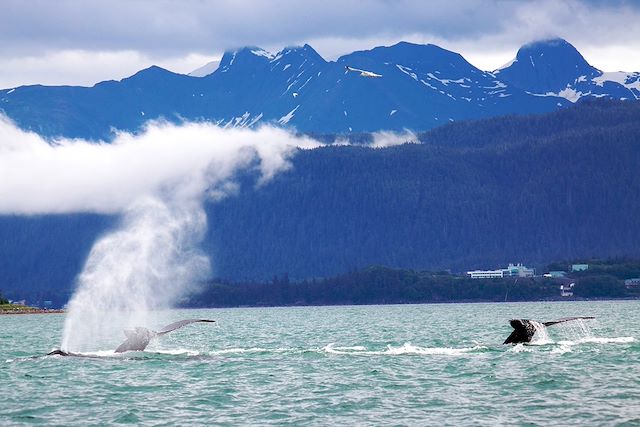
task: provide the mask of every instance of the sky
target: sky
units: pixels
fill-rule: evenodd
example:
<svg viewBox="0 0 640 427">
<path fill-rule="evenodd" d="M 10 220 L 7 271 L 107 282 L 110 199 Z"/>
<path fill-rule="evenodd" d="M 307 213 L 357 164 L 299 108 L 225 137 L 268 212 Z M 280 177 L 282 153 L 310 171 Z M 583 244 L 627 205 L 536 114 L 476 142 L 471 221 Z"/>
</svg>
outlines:
<svg viewBox="0 0 640 427">
<path fill-rule="evenodd" d="M 432 43 L 461 54 L 474 65 L 484 70 L 493 70 L 512 60 L 521 45 L 539 39 L 562 37 L 575 46 L 592 65 L 604 71 L 640 71 L 640 1 L 564 0 L 525 1 L 521 0 L 395 0 L 147 0 L 2 0 L 0 19 L 0 89 L 27 84 L 68 85 L 90 86 L 100 81 L 124 78 L 154 64 L 179 73 L 188 73 L 211 61 L 219 60 L 225 50 L 253 44 L 275 52 L 287 46 L 309 44 L 328 60 L 334 60 L 341 55 L 382 45 L 391 45 L 401 40 L 419 43 Z"/>
</svg>

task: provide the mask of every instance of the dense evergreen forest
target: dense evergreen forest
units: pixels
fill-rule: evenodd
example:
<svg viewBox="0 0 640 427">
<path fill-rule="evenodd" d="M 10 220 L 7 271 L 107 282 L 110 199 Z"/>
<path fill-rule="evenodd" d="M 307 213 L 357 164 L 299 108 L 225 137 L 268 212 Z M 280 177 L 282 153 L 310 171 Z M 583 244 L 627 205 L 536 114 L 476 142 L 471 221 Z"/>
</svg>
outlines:
<svg viewBox="0 0 640 427">
<path fill-rule="evenodd" d="M 423 143 L 376 149 L 358 146 L 325 148 L 300 152 L 293 160 L 293 167 L 263 187 L 246 186 L 239 194 L 207 207 L 211 226 L 205 244 L 212 255 L 218 277 L 267 280 L 274 274 L 285 274 L 296 279 L 327 276 L 375 265 L 428 270 L 486 268 L 517 261 L 540 266 L 553 260 L 591 256 L 640 256 L 640 173 L 640 102 L 583 102 L 567 110 L 541 116 L 504 118 L 451 124 L 419 136 Z"/>
<path fill-rule="evenodd" d="M 351 271 L 365 271 L 370 265 L 384 265 L 399 269 L 425 271 L 493 268 L 520 261 L 538 268 L 554 260 L 596 257 L 640 256 L 640 102 L 599 100 L 579 103 L 567 109 L 545 115 L 497 118 L 472 122 L 452 123 L 419 136 L 421 143 L 378 149 L 361 146 L 334 146 L 298 152 L 292 160 L 292 168 L 259 187 L 250 174 L 238 178 L 242 185 L 237 194 L 216 203 L 206 203 L 209 229 L 202 246 L 211 259 L 215 276 L 235 282 L 263 282 L 287 275 L 291 281 L 314 284 L 313 278 L 331 277 Z M 51 293 L 68 295 L 94 239 L 114 225 L 117 218 L 94 215 L 0 217 L 0 288 L 8 298 L 52 299 Z"/>
</svg>

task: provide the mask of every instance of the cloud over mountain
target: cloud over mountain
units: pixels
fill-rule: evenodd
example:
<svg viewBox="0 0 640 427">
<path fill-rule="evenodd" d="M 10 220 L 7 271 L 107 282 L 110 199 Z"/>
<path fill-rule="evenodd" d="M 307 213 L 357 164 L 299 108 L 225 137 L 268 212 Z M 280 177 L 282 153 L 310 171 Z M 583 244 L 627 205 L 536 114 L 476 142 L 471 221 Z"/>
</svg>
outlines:
<svg viewBox="0 0 640 427">
<path fill-rule="evenodd" d="M 114 2 L 61 0 L 56 2 L 7 0 L 3 4 L 0 26 L 3 30 L 0 42 L 0 87 L 10 87 L 22 84 L 93 84 L 101 80 L 121 78 L 152 63 L 184 74 L 220 56 L 226 48 L 258 44 L 274 50 L 293 44 L 311 43 L 328 59 L 334 59 L 344 53 L 374 45 L 388 45 L 404 40 L 420 43 L 433 43 L 461 52 L 476 66 L 482 69 L 494 69 L 506 62 L 518 46 L 534 39 L 559 36 L 573 41 L 598 68 L 608 71 L 640 69 L 636 40 L 640 39 L 640 27 L 636 24 L 640 15 L 638 2 L 582 0 L 521 2 L 517 1 L 412 1 L 392 2 L 376 0 L 363 3 L 355 0 L 297 1 L 224 1 L 206 2 L 191 0 L 181 2 L 121 1 Z M 90 63 L 101 67 L 87 67 Z"/>
</svg>

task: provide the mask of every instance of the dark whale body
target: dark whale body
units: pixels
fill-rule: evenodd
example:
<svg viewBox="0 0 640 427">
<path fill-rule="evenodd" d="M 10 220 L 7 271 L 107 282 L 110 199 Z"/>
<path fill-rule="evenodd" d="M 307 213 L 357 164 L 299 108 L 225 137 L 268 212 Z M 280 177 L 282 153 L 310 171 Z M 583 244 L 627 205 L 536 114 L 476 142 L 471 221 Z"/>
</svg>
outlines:
<svg viewBox="0 0 640 427">
<path fill-rule="evenodd" d="M 45 354 L 48 356 L 54 355 L 67 356 L 80 356 L 73 353 L 67 352 L 60 349 L 58 349 L 51 351 L 52 352 Z"/>
<path fill-rule="evenodd" d="M 510 325 L 515 329 L 506 339 L 503 344 L 510 344 L 527 343 L 531 341 L 536 331 L 542 327 L 546 327 L 570 321 L 584 319 L 592 319 L 595 317 L 590 317 L 574 317 L 564 318 L 552 321 L 545 322 L 541 322 L 525 319 L 514 319 L 510 320 Z"/>
<path fill-rule="evenodd" d="M 143 351 L 147 346 L 151 340 L 157 336 L 163 335 L 192 323 L 204 322 L 209 323 L 214 323 L 214 320 L 204 319 L 185 319 L 170 324 L 157 331 L 153 331 L 143 327 L 137 327 L 131 330 L 125 330 L 124 333 L 127 339 L 115 349 L 115 353 L 120 353 L 128 351 Z M 88 357 L 84 355 L 65 351 L 61 349 L 56 349 L 47 354 L 47 356 L 52 355 L 67 356 Z"/>
</svg>

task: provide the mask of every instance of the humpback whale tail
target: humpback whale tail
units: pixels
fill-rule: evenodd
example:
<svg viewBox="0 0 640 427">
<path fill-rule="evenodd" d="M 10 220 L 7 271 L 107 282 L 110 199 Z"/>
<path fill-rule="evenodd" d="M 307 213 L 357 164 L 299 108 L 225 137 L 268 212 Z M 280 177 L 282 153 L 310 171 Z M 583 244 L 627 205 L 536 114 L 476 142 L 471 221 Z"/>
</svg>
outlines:
<svg viewBox="0 0 640 427">
<path fill-rule="evenodd" d="M 586 316 L 581 317 L 571 317 L 545 322 L 541 322 L 525 319 L 514 319 L 510 320 L 510 324 L 514 329 L 504 342 L 503 344 L 513 344 L 530 342 L 534 336 L 535 332 L 541 328 L 551 326 L 557 324 L 575 320 L 588 319 L 592 319 L 595 317 Z"/>
<path fill-rule="evenodd" d="M 116 348 L 115 352 L 118 353 L 129 351 L 143 351 L 154 337 L 163 335 L 192 323 L 202 322 L 211 323 L 215 322 L 214 320 L 202 319 L 185 319 L 170 324 L 157 331 L 153 331 L 143 327 L 137 327 L 133 329 L 123 331 L 127 339 Z"/>
<path fill-rule="evenodd" d="M 214 323 L 214 320 L 204 319 L 185 319 L 169 324 L 158 331 L 154 331 L 143 327 L 136 327 L 133 329 L 123 331 L 127 339 L 115 349 L 115 353 L 120 353 L 128 351 L 143 351 L 154 337 L 163 335 L 192 323 L 204 322 L 209 323 Z M 51 355 L 70 356 L 81 356 L 81 354 L 69 352 L 61 349 L 56 349 L 47 354 L 47 356 Z"/>
</svg>

